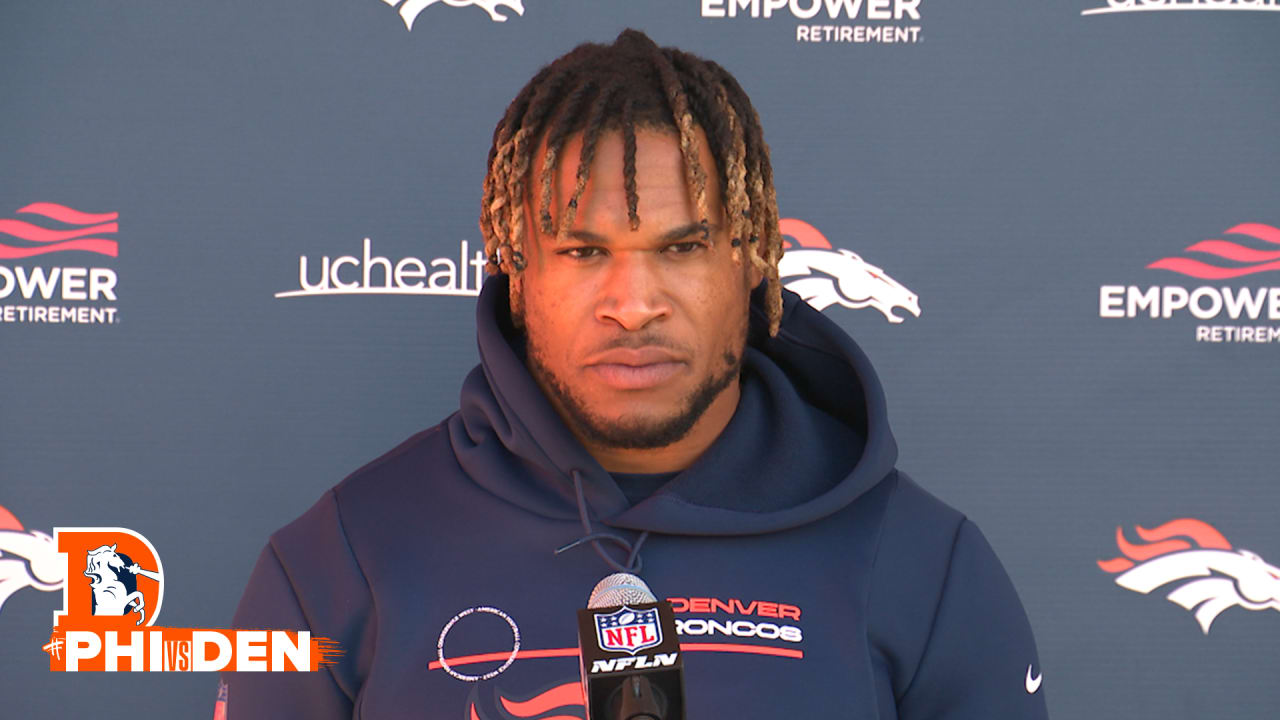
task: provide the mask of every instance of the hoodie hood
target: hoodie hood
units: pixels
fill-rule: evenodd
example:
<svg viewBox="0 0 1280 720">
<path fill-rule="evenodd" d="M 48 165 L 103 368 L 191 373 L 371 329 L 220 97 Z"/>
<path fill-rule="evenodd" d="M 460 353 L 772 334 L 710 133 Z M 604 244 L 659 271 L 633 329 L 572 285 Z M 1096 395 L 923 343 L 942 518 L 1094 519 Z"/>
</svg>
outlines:
<svg viewBox="0 0 1280 720">
<path fill-rule="evenodd" d="M 460 411 L 448 420 L 450 440 L 459 465 L 474 482 L 507 501 L 547 518 L 591 520 L 610 527 L 671 534 L 698 535 L 741 535 L 774 532 L 810 523 L 845 507 L 891 472 L 898 452 L 888 424 L 882 388 L 866 356 L 843 330 L 793 293 L 783 289 L 783 314 L 778 336 L 768 337 L 762 285 L 752 296 L 748 346 L 744 356 L 739 406 L 726 428 L 701 457 L 648 498 L 631 507 L 615 481 L 571 433 L 524 365 L 522 335 L 511 326 L 506 275 L 488 278 L 476 306 L 480 363 L 463 382 Z"/>
</svg>

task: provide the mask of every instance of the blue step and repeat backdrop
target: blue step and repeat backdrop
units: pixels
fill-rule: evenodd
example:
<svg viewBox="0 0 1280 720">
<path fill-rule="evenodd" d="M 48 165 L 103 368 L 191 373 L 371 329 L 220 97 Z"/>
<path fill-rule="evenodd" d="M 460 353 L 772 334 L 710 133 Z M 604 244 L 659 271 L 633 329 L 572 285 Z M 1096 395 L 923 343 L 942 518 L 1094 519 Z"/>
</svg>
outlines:
<svg viewBox="0 0 1280 720">
<path fill-rule="evenodd" d="M 6 1 L 0 12 L 0 717 L 210 717 L 217 682 L 211 674 L 50 673 L 44 645 L 67 578 L 47 561 L 53 527 L 122 526 L 146 535 L 164 560 L 164 626 L 226 627 L 263 541 L 349 472 L 455 409 L 460 381 L 476 361 L 473 308 L 481 273 L 477 211 L 490 133 L 509 101 L 537 68 L 582 41 L 610 41 L 625 26 L 721 62 L 753 96 L 773 152 L 781 212 L 792 249 L 783 271 L 865 347 L 884 377 L 904 470 L 982 525 L 1015 581 L 1037 633 L 1050 712 L 1057 718 L 1125 717 L 1202 720 L 1280 715 L 1280 486 L 1280 2 L 1272 0 L 315 0 L 304 2 Z M 891 281 L 859 302 L 857 284 L 871 272 Z"/>
</svg>

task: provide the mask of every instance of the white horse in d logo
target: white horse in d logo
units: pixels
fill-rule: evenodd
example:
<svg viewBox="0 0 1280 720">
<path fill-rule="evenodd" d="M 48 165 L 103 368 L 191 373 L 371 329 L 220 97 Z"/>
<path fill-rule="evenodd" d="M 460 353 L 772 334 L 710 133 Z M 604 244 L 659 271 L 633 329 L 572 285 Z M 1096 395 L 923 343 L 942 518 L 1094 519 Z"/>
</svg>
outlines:
<svg viewBox="0 0 1280 720">
<path fill-rule="evenodd" d="M 141 625 L 145 617 L 145 604 L 143 593 L 137 590 L 137 580 L 135 576 L 139 575 L 160 582 L 160 574 L 141 568 L 127 556 L 116 552 L 116 545 L 105 545 L 87 552 L 86 569 L 83 574 L 91 578 L 91 587 L 93 594 L 92 609 L 93 615 L 108 615 L 121 616 L 133 611 L 139 615 L 136 624 Z"/>
</svg>

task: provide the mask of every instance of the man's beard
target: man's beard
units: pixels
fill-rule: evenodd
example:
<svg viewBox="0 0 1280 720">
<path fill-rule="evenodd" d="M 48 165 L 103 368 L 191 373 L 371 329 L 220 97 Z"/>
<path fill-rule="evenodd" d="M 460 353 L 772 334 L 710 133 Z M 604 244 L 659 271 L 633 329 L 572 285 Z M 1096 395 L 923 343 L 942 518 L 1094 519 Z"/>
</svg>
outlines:
<svg viewBox="0 0 1280 720">
<path fill-rule="evenodd" d="M 725 350 L 722 357 L 726 367 L 722 374 L 709 376 L 683 399 L 679 412 L 667 418 L 626 418 L 611 420 L 594 413 L 573 393 L 565 382 L 551 371 L 542 360 L 543 354 L 532 335 L 527 333 L 527 364 L 533 376 L 563 411 L 566 421 L 577 434 L 590 444 L 615 449 L 654 449 L 668 446 L 684 438 L 691 430 L 717 397 L 737 379 L 741 371 L 746 339 L 745 327 L 738 353 Z"/>
</svg>

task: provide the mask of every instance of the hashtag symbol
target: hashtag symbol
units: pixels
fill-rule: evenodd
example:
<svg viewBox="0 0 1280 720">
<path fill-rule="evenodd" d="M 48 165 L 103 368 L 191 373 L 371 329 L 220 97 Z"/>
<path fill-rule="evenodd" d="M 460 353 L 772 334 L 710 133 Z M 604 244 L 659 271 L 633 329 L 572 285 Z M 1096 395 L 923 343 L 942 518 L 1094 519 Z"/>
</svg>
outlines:
<svg viewBox="0 0 1280 720">
<path fill-rule="evenodd" d="M 63 639 L 54 633 L 51 637 L 50 642 L 41 648 L 43 650 L 47 652 L 55 659 L 61 659 L 61 651 L 63 647 Z"/>
</svg>

